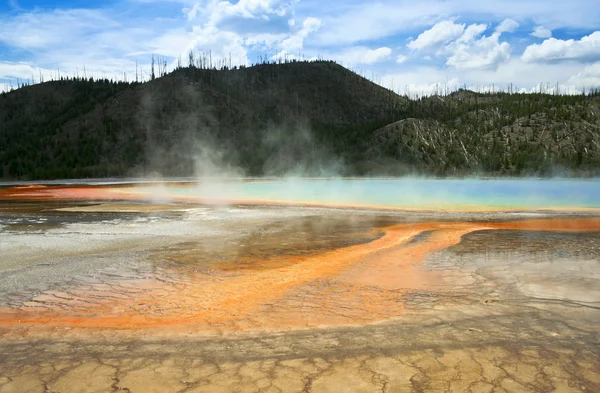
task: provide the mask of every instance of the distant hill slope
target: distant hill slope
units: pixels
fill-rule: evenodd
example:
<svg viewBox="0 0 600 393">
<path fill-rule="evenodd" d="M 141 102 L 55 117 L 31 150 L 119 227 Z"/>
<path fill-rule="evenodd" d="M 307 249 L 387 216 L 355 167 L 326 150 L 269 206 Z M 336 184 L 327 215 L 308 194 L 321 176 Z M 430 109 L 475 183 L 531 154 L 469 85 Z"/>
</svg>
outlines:
<svg viewBox="0 0 600 393">
<path fill-rule="evenodd" d="M 374 122 L 384 123 L 391 120 L 405 103 L 405 99 L 332 62 L 300 62 L 284 64 L 267 64 L 231 70 L 183 68 L 163 77 L 143 84 L 121 85 L 87 81 L 63 81 L 31 86 L 0 96 L 0 158 L 5 177 L 36 178 L 136 175 L 158 172 L 164 175 L 191 175 L 201 170 L 220 169 L 224 166 L 238 173 L 257 175 L 269 172 L 293 170 L 302 159 L 310 169 L 324 163 L 312 160 L 314 152 L 326 161 L 330 155 L 319 138 L 340 128 Z M 312 158 L 305 156 L 306 149 L 311 149 Z"/>
<path fill-rule="evenodd" d="M 556 96 L 540 94 L 478 94 L 466 91 L 460 91 L 445 97 L 430 97 L 423 100 L 411 102 L 404 119 L 384 127 L 374 132 L 370 140 L 367 156 L 374 165 L 373 172 L 401 172 L 416 169 L 420 172 L 447 175 L 479 174 L 484 175 L 526 175 L 547 176 L 582 175 L 587 176 L 600 174 L 600 96 L 596 93 L 590 96 Z"/>
<path fill-rule="evenodd" d="M 577 175 L 597 174 L 600 167 L 600 98 L 594 95 L 572 97 L 540 95 L 479 94 L 461 90 L 449 96 L 410 100 L 381 87 L 333 62 L 319 61 L 261 65 L 234 69 L 181 68 L 167 75 L 142 84 L 112 83 L 108 81 L 66 80 L 33 85 L 0 95 L 0 174 L 5 179 L 70 178 L 114 176 L 146 176 L 156 174 L 165 176 L 222 175 L 397 175 L 415 172 L 440 175 L 487 174 L 525 174 L 548 175 L 561 171 Z"/>
</svg>

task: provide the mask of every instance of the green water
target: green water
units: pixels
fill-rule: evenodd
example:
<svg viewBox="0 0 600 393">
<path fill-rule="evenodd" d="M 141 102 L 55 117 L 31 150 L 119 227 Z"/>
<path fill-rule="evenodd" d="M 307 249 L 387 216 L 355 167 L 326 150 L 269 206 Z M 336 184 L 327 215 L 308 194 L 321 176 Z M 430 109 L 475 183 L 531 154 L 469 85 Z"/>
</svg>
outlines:
<svg viewBox="0 0 600 393">
<path fill-rule="evenodd" d="M 326 205 L 338 205 L 416 209 L 450 210 L 455 209 L 531 209 L 535 210 L 554 209 L 600 209 L 600 180 L 549 180 L 527 179 L 482 180 L 472 179 L 390 179 L 330 180 L 303 179 L 297 180 L 236 181 L 220 182 L 208 182 L 168 187 L 168 194 L 175 197 L 191 197 L 206 201 L 255 201 Z M 140 191 L 150 194 L 153 190 L 141 188 Z"/>
</svg>

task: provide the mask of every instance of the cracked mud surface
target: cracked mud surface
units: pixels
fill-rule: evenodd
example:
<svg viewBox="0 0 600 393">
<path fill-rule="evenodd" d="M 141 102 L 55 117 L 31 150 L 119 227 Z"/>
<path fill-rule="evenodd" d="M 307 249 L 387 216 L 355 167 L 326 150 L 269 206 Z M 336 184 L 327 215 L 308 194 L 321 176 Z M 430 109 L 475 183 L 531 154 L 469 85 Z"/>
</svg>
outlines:
<svg viewBox="0 0 600 393">
<path fill-rule="evenodd" d="M 593 217 L 535 217 L 500 214 L 426 214 L 273 207 L 208 208 L 189 205 L 106 204 L 98 208 L 42 201 L 32 204 L 0 203 L 0 392 L 545 392 L 600 392 L 600 219 Z"/>
</svg>

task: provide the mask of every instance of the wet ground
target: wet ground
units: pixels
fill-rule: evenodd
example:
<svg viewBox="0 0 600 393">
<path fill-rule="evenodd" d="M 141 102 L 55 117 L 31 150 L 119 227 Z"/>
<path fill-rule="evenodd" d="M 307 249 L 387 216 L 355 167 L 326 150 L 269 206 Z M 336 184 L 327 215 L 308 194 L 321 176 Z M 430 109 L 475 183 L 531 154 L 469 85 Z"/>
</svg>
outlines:
<svg viewBox="0 0 600 393">
<path fill-rule="evenodd" d="M 90 203 L 47 200 L 0 202 L 0 392 L 449 392 L 600 392 L 600 218 L 587 213 L 469 213 L 409 212 L 273 206 L 233 206 L 211 207 L 179 203 Z"/>
</svg>

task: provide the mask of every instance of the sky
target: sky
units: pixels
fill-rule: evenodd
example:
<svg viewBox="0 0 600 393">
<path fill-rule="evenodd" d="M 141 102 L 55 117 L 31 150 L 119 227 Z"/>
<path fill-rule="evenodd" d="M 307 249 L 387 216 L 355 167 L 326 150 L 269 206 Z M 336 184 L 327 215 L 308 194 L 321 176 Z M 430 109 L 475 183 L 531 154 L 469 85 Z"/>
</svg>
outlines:
<svg viewBox="0 0 600 393">
<path fill-rule="evenodd" d="M 374 0 L 163 0 L 89 1 L 77 0 L 40 1 L 10 0 L 0 4 L 0 90 L 7 90 L 24 80 L 37 82 L 65 75 L 134 80 L 149 78 L 151 56 L 161 56 L 172 70 L 180 56 L 185 66 L 189 51 L 211 53 L 213 60 L 224 59 L 233 65 L 254 63 L 263 59 L 331 59 L 398 93 L 411 95 L 450 91 L 460 87 L 482 90 L 544 91 L 577 92 L 600 85 L 600 0 Z"/>
</svg>

